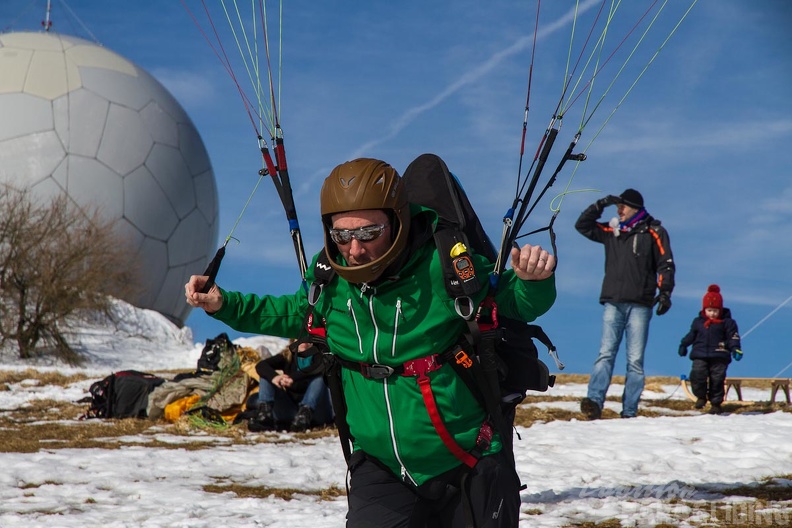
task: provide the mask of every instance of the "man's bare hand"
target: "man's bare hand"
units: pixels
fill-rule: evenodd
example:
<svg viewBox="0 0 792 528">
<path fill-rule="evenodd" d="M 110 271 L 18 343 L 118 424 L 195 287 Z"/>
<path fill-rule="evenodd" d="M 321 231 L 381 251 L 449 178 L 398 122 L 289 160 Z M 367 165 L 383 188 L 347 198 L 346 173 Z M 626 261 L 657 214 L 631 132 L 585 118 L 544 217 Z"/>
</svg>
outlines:
<svg viewBox="0 0 792 528">
<path fill-rule="evenodd" d="M 218 287 L 215 283 L 211 288 L 208 293 L 200 293 L 203 288 L 209 279 L 208 276 L 193 275 L 185 285 L 185 291 L 186 301 L 190 306 L 201 308 L 210 314 L 219 311 L 223 303 L 223 298 Z"/>
<path fill-rule="evenodd" d="M 556 262 L 555 257 L 539 246 L 534 246 L 527 244 L 519 249 L 513 248 L 511 252 L 511 265 L 516 274 L 520 279 L 534 281 L 543 280 L 549 277 L 553 274 Z"/>
</svg>

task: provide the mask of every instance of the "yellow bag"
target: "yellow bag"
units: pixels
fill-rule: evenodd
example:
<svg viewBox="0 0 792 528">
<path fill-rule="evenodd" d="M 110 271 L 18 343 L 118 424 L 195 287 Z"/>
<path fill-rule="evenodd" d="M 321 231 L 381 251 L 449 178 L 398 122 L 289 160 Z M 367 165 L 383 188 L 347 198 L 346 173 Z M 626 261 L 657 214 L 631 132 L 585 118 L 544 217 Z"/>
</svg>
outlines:
<svg viewBox="0 0 792 528">
<path fill-rule="evenodd" d="M 202 397 L 198 394 L 191 394 L 191 395 L 178 399 L 167 405 L 164 410 L 164 418 L 170 422 L 175 422 Z"/>
</svg>

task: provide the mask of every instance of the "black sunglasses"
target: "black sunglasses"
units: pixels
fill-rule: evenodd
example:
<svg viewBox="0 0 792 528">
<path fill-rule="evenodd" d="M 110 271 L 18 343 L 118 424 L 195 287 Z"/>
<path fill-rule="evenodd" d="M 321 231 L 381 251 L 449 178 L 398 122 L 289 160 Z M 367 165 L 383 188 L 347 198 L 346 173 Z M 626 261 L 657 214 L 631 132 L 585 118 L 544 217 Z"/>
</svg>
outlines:
<svg viewBox="0 0 792 528">
<path fill-rule="evenodd" d="M 372 224 L 374 225 L 365 226 L 355 229 L 329 229 L 330 236 L 334 243 L 341 245 L 350 244 L 353 238 L 361 242 L 370 242 L 380 237 L 383 233 L 388 224 Z"/>
</svg>

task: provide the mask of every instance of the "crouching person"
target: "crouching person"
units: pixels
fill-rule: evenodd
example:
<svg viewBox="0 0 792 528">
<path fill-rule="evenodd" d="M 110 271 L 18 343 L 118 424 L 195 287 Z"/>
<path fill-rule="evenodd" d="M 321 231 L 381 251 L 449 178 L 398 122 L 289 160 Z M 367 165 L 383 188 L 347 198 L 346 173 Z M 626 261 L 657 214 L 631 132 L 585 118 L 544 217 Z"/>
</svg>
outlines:
<svg viewBox="0 0 792 528">
<path fill-rule="evenodd" d="M 303 432 L 310 428 L 326 425 L 332 421 L 333 415 L 328 389 L 321 375 L 309 375 L 302 371 L 309 366 L 310 358 L 301 358 L 287 347 L 280 353 L 265 359 L 257 363 L 256 370 L 260 378 L 256 415 L 250 419 L 248 425 L 249 430 L 255 432 L 276 430 L 281 425 L 290 424 L 289 428 L 290 432 Z"/>
</svg>

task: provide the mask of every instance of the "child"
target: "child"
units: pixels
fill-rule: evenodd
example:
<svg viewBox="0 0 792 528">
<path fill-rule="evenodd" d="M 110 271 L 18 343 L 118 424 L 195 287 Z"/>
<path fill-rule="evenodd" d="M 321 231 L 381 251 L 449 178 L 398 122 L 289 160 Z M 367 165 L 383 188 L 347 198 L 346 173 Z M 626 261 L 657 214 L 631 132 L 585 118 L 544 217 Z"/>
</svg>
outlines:
<svg viewBox="0 0 792 528">
<path fill-rule="evenodd" d="M 690 358 L 693 362 L 690 378 L 693 393 L 697 398 L 695 409 L 702 409 L 709 398 L 711 406 L 710 413 L 718 415 L 721 411 L 721 404 L 724 398 L 724 386 L 727 368 L 732 356 L 736 362 L 742 358 L 741 344 L 737 324 L 731 317 L 730 309 L 723 307 L 723 301 L 718 284 L 709 286 L 702 303 L 702 310 L 697 318 L 693 320 L 690 331 L 682 338 L 678 353 L 684 357 L 687 353 L 687 346 L 692 345 Z"/>
</svg>

